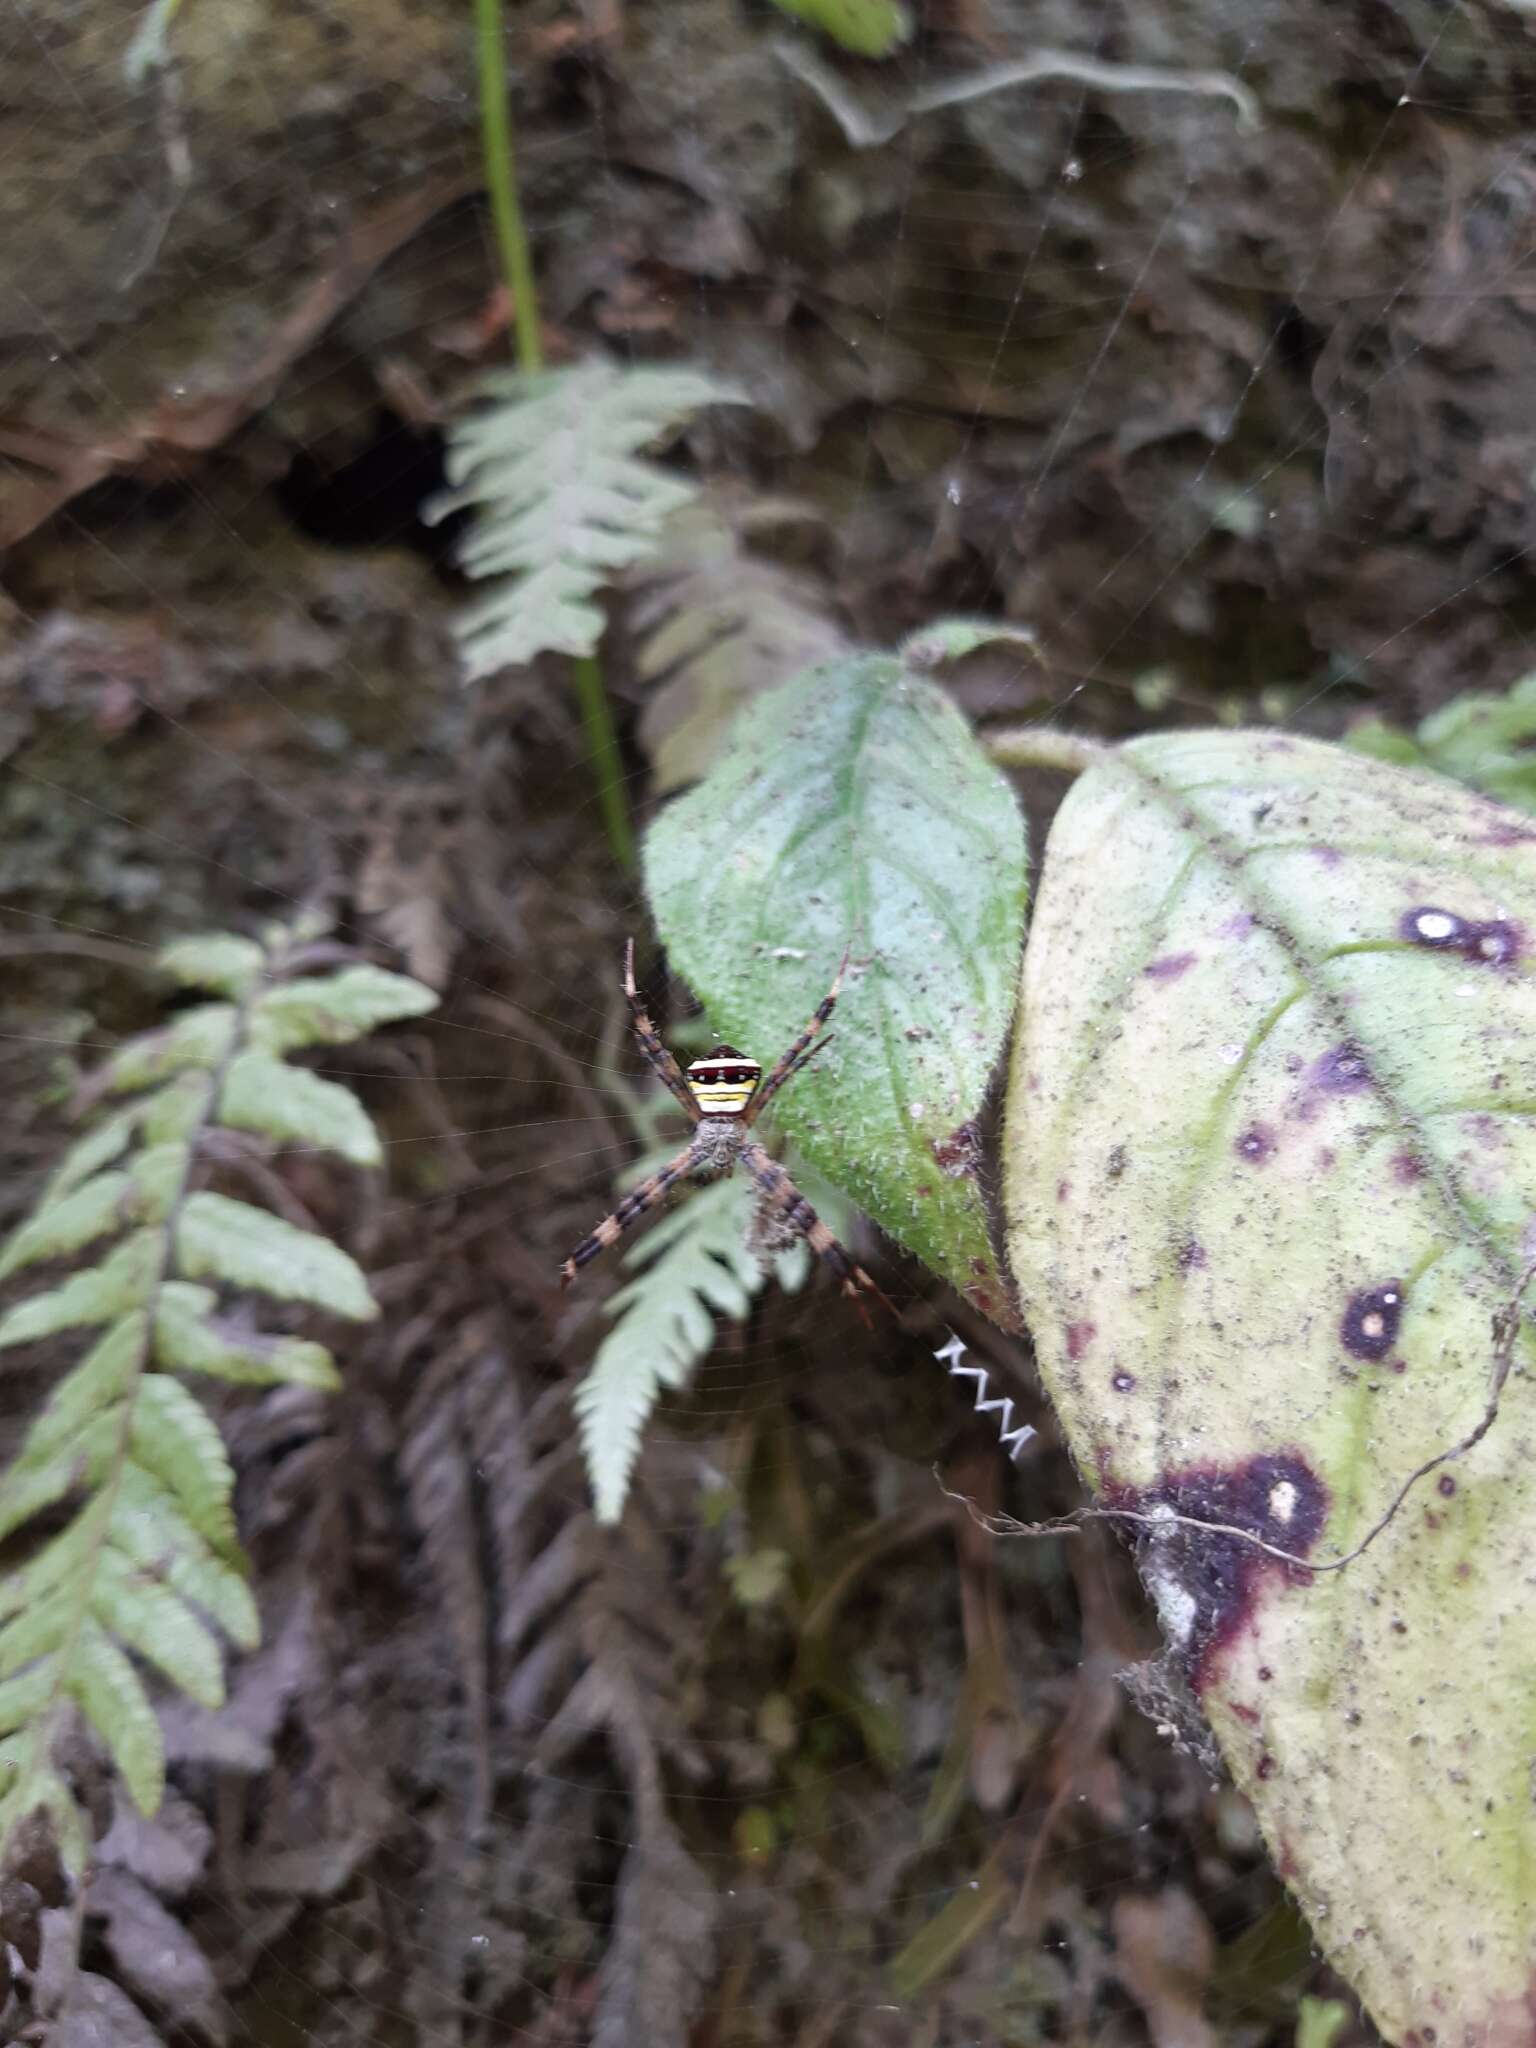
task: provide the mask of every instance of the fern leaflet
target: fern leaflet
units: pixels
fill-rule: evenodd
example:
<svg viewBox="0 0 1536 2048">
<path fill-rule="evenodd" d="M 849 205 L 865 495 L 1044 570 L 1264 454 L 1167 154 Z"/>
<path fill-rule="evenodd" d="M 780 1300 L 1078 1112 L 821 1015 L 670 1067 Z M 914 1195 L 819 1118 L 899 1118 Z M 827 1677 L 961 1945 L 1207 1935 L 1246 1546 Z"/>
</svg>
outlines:
<svg viewBox="0 0 1536 2048">
<path fill-rule="evenodd" d="M 477 515 L 459 551 L 461 565 L 471 578 L 497 578 L 483 597 L 465 607 L 455 627 L 470 680 L 551 651 L 590 656 L 601 638 L 604 617 L 592 599 L 613 575 L 651 553 L 665 520 L 695 495 L 691 484 L 640 459 L 642 451 L 661 441 L 704 405 L 744 401 L 735 389 L 687 366 L 650 366 L 628 369 L 597 359 L 559 370 L 497 373 L 482 381 L 479 402 L 451 430 L 447 468 L 452 487 L 422 508 L 429 524 L 466 508 Z"/>
<path fill-rule="evenodd" d="M 811 1254 L 802 1240 L 782 1249 L 754 1244 L 760 1197 L 746 1175 L 731 1175 L 706 1185 L 648 1229 L 621 1261 L 634 1277 L 608 1300 L 605 1312 L 614 1320 L 573 1398 L 598 1522 L 613 1524 L 620 1519 L 645 1427 L 664 1389 L 682 1391 L 714 1342 L 716 1315 L 741 1319 L 772 1273 L 786 1292 L 797 1292 L 807 1278 Z M 847 1230 L 852 1213 L 831 1187 L 796 1159 L 792 1174 L 835 1230 Z M 620 1185 L 633 1185 L 669 1155 L 670 1148 L 629 1168 Z"/>
<path fill-rule="evenodd" d="M 335 1385 L 335 1368 L 321 1345 L 263 1334 L 222 1307 L 213 1281 L 363 1319 L 377 1313 L 359 1268 L 326 1239 L 199 1183 L 210 1154 L 228 1163 L 257 1140 L 305 1141 L 366 1167 L 380 1162 L 378 1136 L 356 1100 L 337 1084 L 283 1062 L 288 1051 L 360 1037 L 377 1024 L 429 1010 L 436 998 L 418 983 L 359 963 L 318 975 L 339 953 L 308 920 L 256 942 L 226 935 L 177 943 L 161 959 L 175 979 L 215 996 L 122 1048 L 90 1086 L 91 1099 L 114 1103 L 71 1149 L 0 1256 L 0 1278 L 89 1249 L 96 1260 L 0 1315 L 0 1348 L 24 1345 L 66 1331 L 95 1332 L 82 1357 L 55 1387 L 0 1481 L 0 1540 L 26 1553 L 0 1580 L 0 1869 L 31 1814 L 50 1816 L 66 1866 L 78 1873 L 88 1856 L 84 1822 L 53 1754 L 58 1719 L 71 1701 L 98 1732 L 138 1807 L 153 1812 L 164 1788 L 164 1746 L 138 1664 L 145 1661 L 201 1705 L 223 1700 L 222 1657 L 214 1627 L 241 1648 L 255 1645 L 259 1628 L 232 1514 L 233 1474 L 217 1427 L 175 1374 L 198 1373 L 243 1383 Z"/>
</svg>

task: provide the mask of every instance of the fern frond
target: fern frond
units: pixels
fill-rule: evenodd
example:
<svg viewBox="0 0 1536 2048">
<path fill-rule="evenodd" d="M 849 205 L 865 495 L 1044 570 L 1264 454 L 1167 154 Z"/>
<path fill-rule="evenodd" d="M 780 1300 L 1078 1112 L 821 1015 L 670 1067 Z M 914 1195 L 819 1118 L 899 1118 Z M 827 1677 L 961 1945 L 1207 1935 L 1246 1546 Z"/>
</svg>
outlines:
<svg viewBox="0 0 1536 2048">
<path fill-rule="evenodd" d="M 672 365 L 625 368 L 597 359 L 559 370 L 498 373 L 483 380 L 479 403 L 452 428 L 446 466 L 452 487 L 422 508 L 429 524 L 466 508 L 476 515 L 458 556 L 469 577 L 498 579 L 485 595 L 465 608 L 455 627 L 470 680 L 552 651 L 583 657 L 597 649 L 604 619 L 593 598 L 616 573 L 648 555 L 666 518 L 694 496 L 691 484 L 640 459 L 641 452 L 668 437 L 693 413 L 710 404 L 745 402 L 738 390 L 696 370 Z"/>
<path fill-rule="evenodd" d="M 654 794 L 664 796 L 699 778 L 718 754 L 733 719 L 757 694 L 848 652 L 851 645 L 833 618 L 829 593 L 809 574 L 752 552 L 752 530 L 766 531 L 804 513 L 792 503 L 744 504 L 730 492 L 714 490 L 670 521 L 653 558 L 626 576 L 624 618 L 636 640 L 635 667 L 639 681 L 651 687 L 638 726 L 639 743 L 652 761 Z"/>
<path fill-rule="evenodd" d="M 59 1715 L 72 1701 L 99 1735 L 137 1805 L 152 1812 L 164 1788 L 164 1745 L 140 1668 L 147 1663 L 204 1707 L 223 1702 L 221 1634 L 239 1647 L 255 1646 L 259 1626 L 233 1519 L 233 1473 L 216 1424 L 176 1376 L 194 1372 L 240 1383 L 333 1386 L 335 1369 L 323 1347 L 294 1337 L 261 1335 L 248 1316 L 222 1307 L 218 1286 L 312 1304 L 355 1321 L 377 1313 L 359 1267 L 330 1241 L 197 1183 L 221 1128 L 331 1151 L 360 1166 L 378 1163 L 378 1138 L 362 1107 L 341 1087 L 284 1061 L 302 1046 L 338 1044 L 435 1004 L 422 985 L 360 963 L 315 976 L 317 931 L 310 925 L 255 941 L 223 935 L 178 942 L 161 956 L 172 977 L 216 996 L 121 1049 L 87 1092 L 95 1100 L 120 1097 L 67 1153 L 32 1213 L 0 1253 L 0 1278 L 100 1247 L 93 1263 L 16 1303 L 0 1319 L 0 1349 L 78 1330 L 93 1333 L 79 1361 L 56 1385 L 0 1479 L 0 1540 L 27 1553 L 0 1580 L 0 1871 L 30 1815 L 48 1814 L 67 1866 L 79 1872 L 87 1834 L 52 1756 Z"/>
<path fill-rule="evenodd" d="M 663 1389 L 682 1390 L 714 1342 L 716 1315 L 741 1319 L 765 1284 L 769 1273 L 749 1242 L 759 1196 L 745 1175 L 732 1175 L 705 1186 L 650 1228 L 621 1262 L 636 1276 L 609 1299 L 605 1312 L 615 1320 L 573 1398 L 598 1521 L 609 1524 L 619 1521 L 646 1425 Z M 781 1286 L 795 1292 L 807 1276 L 808 1253 L 802 1244 L 775 1255 L 772 1265 Z M 624 1176 L 628 1185 L 660 1160 L 658 1155 Z"/>
</svg>

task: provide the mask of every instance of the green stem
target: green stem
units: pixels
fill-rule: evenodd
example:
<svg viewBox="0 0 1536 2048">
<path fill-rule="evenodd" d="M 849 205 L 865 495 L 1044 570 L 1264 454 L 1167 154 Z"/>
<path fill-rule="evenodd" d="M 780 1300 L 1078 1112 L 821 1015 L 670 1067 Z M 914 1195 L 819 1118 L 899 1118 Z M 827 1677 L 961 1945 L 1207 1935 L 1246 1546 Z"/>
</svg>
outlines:
<svg viewBox="0 0 1536 2048">
<path fill-rule="evenodd" d="M 537 373 L 543 365 L 536 285 L 517 185 L 505 65 L 502 0 L 475 0 L 476 41 L 484 172 L 491 203 L 502 277 L 512 300 L 517 364 L 524 374 Z M 594 655 L 575 659 L 574 678 L 585 732 L 596 775 L 600 805 L 612 854 L 626 873 L 633 874 L 637 866 L 636 848 L 624 791 L 622 761 L 599 662 Z"/>
<path fill-rule="evenodd" d="M 490 198 L 503 280 L 512 299 L 518 367 L 525 373 L 538 372 L 543 366 L 536 288 L 516 180 L 506 76 L 501 0 L 475 0 L 477 53 L 484 173 Z"/>
<path fill-rule="evenodd" d="M 574 659 L 574 675 L 584 728 L 598 784 L 599 800 L 609 843 L 617 861 L 626 873 L 633 874 L 637 867 L 637 856 L 623 784 L 622 767 L 615 730 L 598 658 L 590 655 Z"/>
</svg>

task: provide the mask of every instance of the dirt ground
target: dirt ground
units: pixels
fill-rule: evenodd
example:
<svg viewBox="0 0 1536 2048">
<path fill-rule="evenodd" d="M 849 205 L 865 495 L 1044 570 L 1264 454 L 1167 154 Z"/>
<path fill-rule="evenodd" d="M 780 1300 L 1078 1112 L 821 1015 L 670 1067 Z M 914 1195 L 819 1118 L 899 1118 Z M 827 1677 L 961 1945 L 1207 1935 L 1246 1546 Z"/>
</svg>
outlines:
<svg viewBox="0 0 1536 2048">
<path fill-rule="evenodd" d="M 57 1152 L 69 1077 L 157 1012 L 144 947 L 323 896 L 347 930 L 444 991 L 438 1016 L 340 1058 L 390 1140 L 388 1180 L 362 1187 L 296 1161 L 308 1200 L 375 1275 L 384 1321 L 345 1356 L 346 1391 L 223 1403 L 266 1631 L 221 1716 L 167 1704 L 174 1792 L 154 1823 L 111 1807 L 86 1959 L 127 1987 L 167 2046 L 725 2048 L 1291 2042 L 1302 1997 L 1340 1997 L 1266 1861 L 1246 1804 L 1134 1705 L 1115 1673 L 1156 1648 L 1142 1593 L 1114 1537 L 996 1546 L 945 1499 L 932 1476 L 988 1502 L 1011 1480 L 915 1336 L 935 1315 L 960 1329 L 1044 1433 L 1028 1469 L 1030 1512 L 1062 1512 L 1079 1497 L 1019 1343 L 868 1243 L 910 1308 L 902 1343 L 834 1321 L 817 1289 L 726 1329 L 614 1536 L 591 1521 L 569 1411 L 613 1278 L 565 1301 L 553 1277 L 633 1147 L 605 1074 L 630 1072 L 614 967 L 643 913 L 598 832 L 578 717 L 560 663 L 463 690 L 448 626 L 465 588 L 419 504 L 442 479 L 442 423 L 473 374 L 508 348 L 480 187 L 469 18 L 444 0 L 183 0 L 166 65 L 124 77 L 137 9 L 0 0 L 0 542 L 0 1046 L 7 1225 Z M 1527 672 L 1535 617 L 1536 251 L 1536 17 L 1481 5 L 937 0 L 891 63 L 845 60 L 764 3 L 535 0 L 509 16 L 508 59 L 549 354 L 702 359 L 751 393 L 680 443 L 731 550 L 689 593 L 720 626 L 656 651 L 673 599 L 644 583 L 617 599 L 604 663 L 640 819 L 687 769 L 665 751 L 693 691 L 753 689 L 841 641 L 883 645 L 940 613 L 987 611 L 1031 626 L 1045 661 L 979 660 L 955 687 L 982 726 L 1044 716 L 1104 735 L 1201 720 L 1282 720 L 1331 736 L 1367 709 L 1399 722 Z M 999 86 L 998 68 L 1046 46 L 1129 69 L 1223 74 L 1255 99 L 1063 77 Z M 0 1379 L 1 1448 L 39 1397 L 36 1375 Z M 984 74 L 993 85 L 937 112 L 909 108 L 934 81 Z M 1037 836 L 1060 789 L 1044 775 L 1020 788 Z M 890 139 L 856 147 L 854 108 L 881 111 Z M 718 1516 L 700 1508 L 700 1460 L 727 1478 Z"/>
</svg>

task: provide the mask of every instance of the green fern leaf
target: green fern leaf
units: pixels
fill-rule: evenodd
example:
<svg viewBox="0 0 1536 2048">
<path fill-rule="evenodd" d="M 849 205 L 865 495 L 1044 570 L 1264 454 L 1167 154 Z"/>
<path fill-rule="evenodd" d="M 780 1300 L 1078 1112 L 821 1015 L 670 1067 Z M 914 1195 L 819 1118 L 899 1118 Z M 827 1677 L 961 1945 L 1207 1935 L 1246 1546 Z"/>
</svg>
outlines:
<svg viewBox="0 0 1536 2048">
<path fill-rule="evenodd" d="M 624 1257 L 623 1265 L 636 1276 L 605 1305 L 615 1323 L 598 1348 L 592 1367 L 576 1389 L 574 1403 L 598 1521 L 612 1525 L 620 1518 L 645 1427 L 663 1389 L 682 1390 L 714 1342 L 716 1314 L 740 1319 L 765 1283 L 764 1265 L 747 1246 L 758 1198 L 746 1176 L 732 1176 L 707 1185 L 653 1226 Z M 798 1245 L 778 1258 L 779 1279 L 789 1289 L 799 1285 L 806 1271 L 805 1252 Z"/>
<path fill-rule="evenodd" d="M 157 1718 L 132 1663 L 100 1626 L 88 1619 L 80 1625 L 65 1686 L 99 1734 L 140 1811 L 148 1816 L 157 1810 L 164 1790 L 164 1748 Z"/>
<path fill-rule="evenodd" d="M 120 1228 L 130 1219 L 133 1182 L 126 1172 L 111 1170 L 101 1173 L 41 1209 L 14 1233 L 0 1258 L 0 1279 L 38 1261 L 67 1255 Z"/>
<path fill-rule="evenodd" d="M 262 977 L 267 961 L 262 947 L 249 939 L 229 934 L 209 934 L 173 942 L 159 951 L 158 964 L 162 970 L 184 985 L 206 989 L 238 1000 L 248 995 Z"/>
<path fill-rule="evenodd" d="M 229 1067 L 219 1101 L 218 1120 L 228 1127 L 260 1132 L 284 1142 L 324 1149 L 359 1166 L 376 1166 L 382 1157 L 377 1133 L 369 1116 L 350 1090 L 302 1069 L 292 1067 L 264 1052 L 251 1051 L 239 1055 Z"/>
<path fill-rule="evenodd" d="M 67 1152 L 46 1185 L 42 1204 L 51 1203 L 71 1191 L 119 1158 L 133 1140 L 141 1112 L 141 1105 L 133 1104 L 89 1129 Z"/>
<path fill-rule="evenodd" d="M 328 1240 L 250 1205 L 209 1191 L 190 1195 L 181 1207 L 174 1231 L 179 1268 L 191 1278 L 211 1277 L 281 1298 L 306 1302 L 352 1320 L 370 1320 L 379 1313 L 356 1261 Z"/>
<path fill-rule="evenodd" d="M 238 1542 L 230 1502 L 235 1480 L 220 1433 L 205 1409 L 175 1380 L 163 1374 L 145 1373 L 140 1379 L 133 1411 L 131 1445 L 134 1461 L 157 1480 L 185 1516 L 187 1523 L 218 1553 L 229 1557 L 238 1554 Z"/>
<path fill-rule="evenodd" d="M 342 1249 L 269 1213 L 194 1184 L 209 1131 L 220 1122 L 372 1165 L 382 1154 L 363 1109 L 339 1085 L 285 1064 L 280 1054 L 303 1045 L 345 1043 L 381 1021 L 424 1013 L 436 998 L 418 983 L 358 963 L 328 977 L 285 978 L 320 930 L 307 919 L 263 940 L 203 938 L 168 949 L 161 962 L 177 979 L 233 998 L 200 1006 L 121 1049 L 91 1091 L 136 1095 L 77 1141 L 0 1259 L 0 1277 L 98 1245 L 110 1233 L 127 1232 L 89 1267 L 11 1307 L 0 1319 L 0 1346 L 17 1346 L 79 1327 L 101 1331 L 34 1417 L 13 1463 L 0 1474 L 0 1540 L 18 1560 L 0 1574 L 0 1875 L 21 1823 L 40 1809 L 51 1816 L 66 1865 L 78 1873 L 86 1856 L 85 1831 L 51 1755 L 58 1708 L 73 1700 L 98 1732 L 138 1805 L 152 1811 L 165 1775 L 158 1724 L 134 1660 L 153 1664 L 173 1686 L 211 1709 L 225 1696 L 219 1631 L 238 1646 L 254 1646 L 259 1628 L 232 1513 L 233 1473 L 218 1428 L 172 1372 L 202 1372 L 237 1382 L 333 1387 L 336 1369 L 322 1346 L 255 1330 L 198 1277 L 363 1321 L 377 1313 L 360 1269 Z M 30 1525 L 63 1506 L 70 1518 L 51 1536 Z"/>
<path fill-rule="evenodd" d="M 370 966 L 358 965 L 326 977 L 296 979 L 267 990 L 254 1004 L 248 1037 L 253 1048 L 280 1056 L 303 1047 L 349 1043 L 389 1023 L 424 1014 L 436 1005 L 437 995 L 420 982 Z"/>
<path fill-rule="evenodd" d="M 130 1042 L 108 1063 L 102 1079 L 111 1093 L 127 1093 L 151 1086 L 189 1068 L 214 1069 L 225 1060 L 233 1048 L 240 1021 L 239 1009 L 229 1003 L 214 1003 L 184 1012 L 171 1026 Z"/>
<path fill-rule="evenodd" d="M 485 597 L 466 608 L 456 628 L 467 673 L 472 680 L 552 650 L 580 657 L 594 652 L 603 630 L 603 616 L 593 598 L 616 573 L 651 553 L 666 518 L 692 499 L 692 485 L 638 458 L 698 410 L 711 404 L 746 402 L 736 388 L 687 367 L 622 368 L 598 358 L 563 370 L 499 373 L 484 379 L 479 404 L 452 428 L 447 468 L 453 488 L 430 501 L 423 515 L 431 522 L 466 508 L 478 514 L 459 555 L 468 576 L 500 579 Z"/>
<path fill-rule="evenodd" d="M 216 1555 L 188 1527 L 174 1500 L 142 1466 L 130 1464 L 125 1471 L 120 1486 L 121 1512 L 113 1518 L 112 1539 L 141 1569 L 158 1573 L 177 1595 L 206 1611 L 238 1646 L 253 1649 L 260 1640 L 256 1605 L 244 1575 L 244 1555 L 232 1544 L 228 1558 Z"/>
<path fill-rule="evenodd" d="M 0 1319 L 0 1347 L 27 1344 L 65 1329 L 107 1322 L 149 1300 L 160 1258 L 160 1239 L 157 1231 L 139 1231 L 117 1246 L 97 1267 L 72 1276 L 60 1286 L 17 1304 Z"/>
<path fill-rule="evenodd" d="M 329 1352 L 317 1342 L 238 1329 L 215 1316 L 217 1297 L 213 1290 L 183 1282 L 169 1282 L 161 1289 L 155 1323 L 155 1355 L 158 1365 L 179 1371 L 201 1373 L 237 1384 L 260 1385 L 286 1383 L 333 1392 L 341 1383 Z"/>
<path fill-rule="evenodd" d="M 107 1632 L 135 1650 L 200 1705 L 213 1709 L 224 1704 L 223 1663 L 216 1639 L 180 1598 L 109 1543 L 103 1550 L 94 1575 L 91 1613 Z"/>
</svg>

